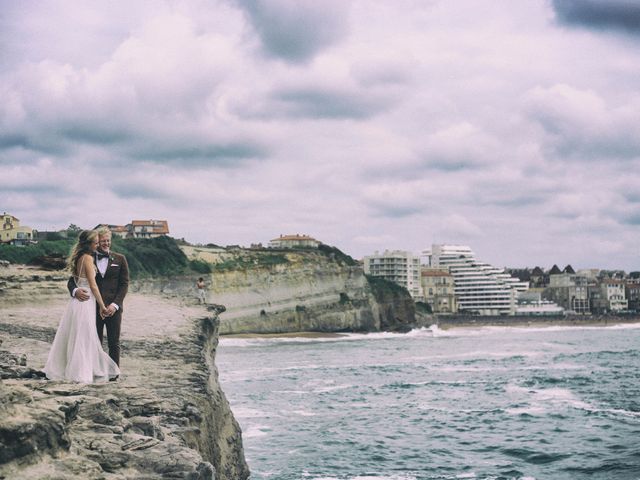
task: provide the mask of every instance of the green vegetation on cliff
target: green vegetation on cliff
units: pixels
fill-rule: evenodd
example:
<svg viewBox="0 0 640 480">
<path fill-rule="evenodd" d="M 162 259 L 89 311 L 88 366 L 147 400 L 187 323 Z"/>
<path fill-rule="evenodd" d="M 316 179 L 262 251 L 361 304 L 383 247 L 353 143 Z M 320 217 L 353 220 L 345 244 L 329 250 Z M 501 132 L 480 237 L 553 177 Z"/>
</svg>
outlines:
<svg viewBox="0 0 640 480">
<path fill-rule="evenodd" d="M 347 254 L 343 252 L 336 247 L 330 246 L 325 244 L 321 244 L 318 248 L 318 252 L 319 251 L 330 258 L 335 260 L 339 263 L 344 264 L 348 266 L 354 266 L 359 265 L 357 261 Z"/>
<path fill-rule="evenodd" d="M 125 255 L 128 262 L 132 278 L 137 278 L 159 276 L 168 276 L 184 274 L 189 272 L 189 263 L 185 255 L 179 247 L 175 239 L 165 236 L 149 239 L 136 238 L 128 239 L 113 238 L 112 250 Z"/>
<path fill-rule="evenodd" d="M 5 260 L 15 264 L 27 264 L 38 257 L 53 255 L 60 255 L 66 258 L 69 255 L 70 251 L 76 240 L 74 237 L 67 239 L 58 239 L 50 241 L 42 241 L 38 243 L 24 246 L 16 246 L 4 244 L 0 245 L 0 260 Z"/>
<path fill-rule="evenodd" d="M 147 239 L 122 239 L 118 237 L 113 237 L 112 251 L 124 254 L 128 262 L 132 279 L 156 276 L 168 276 L 194 273 L 207 273 L 211 271 L 210 266 L 204 262 L 189 262 L 187 258 L 174 238 L 162 236 L 157 238 Z M 75 242 L 75 238 L 61 240 L 49 241 L 45 240 L 33 245 L 23 246 L 0 245 L 0 259 L 16 264 L 26 264 L 37 263 L 37 258 L 45 256 L 60 256 L 66 258 Z"/>
<path fill-rule="evenodd" d="M 372 289 L 373 294 L 379 301 L 387 295 L 404 296 L 410 296 L 410 295 L 407 289 L 395 283 L 380 277 L 369 275 L 365 275 Z"/>
<path fill-rule="evenodd" d="M 227 248 L 222 260 L 214 263 L 199 258 L 189 259 L 180 247 L 181 241 L 165 236 L 149 239 L 136 238 L 124 239 L 114 236 L 112 250 L 124 254 L 128 261 L 132 278 L 139 278 L 195 274 L 207 274 L 228 271 L 245 271 L 253 269 L 269 269 L 275 266 L 290 264 L 297 261 L 310 262 L 327 261 L 341 265 L 356 266 L 358 262 L 335 247 L 322 245 L 317 249 L 257 249 Z M 42 257 L 59 257 L 58 261 L 60 265 L 68 255 L 77 238 L 73 237 L 68 239 L 43 240 L 36 244 L 24 246 L 0 245 L 0 260 L 5 260 L 15 264 L 43 264 Z"/>
</svg>

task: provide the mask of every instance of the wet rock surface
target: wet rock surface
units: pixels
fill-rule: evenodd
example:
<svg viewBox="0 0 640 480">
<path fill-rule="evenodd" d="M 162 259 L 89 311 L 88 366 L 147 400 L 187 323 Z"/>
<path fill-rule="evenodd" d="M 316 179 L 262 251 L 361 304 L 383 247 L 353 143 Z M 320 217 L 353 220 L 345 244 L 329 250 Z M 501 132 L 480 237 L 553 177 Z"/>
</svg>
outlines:
<svg viewBox="0 0 640 480">
<path fill-rule="evenodd" d="M 223 307 L 207 309 L 152 295 L 127 297 L 123 334 L 122 375 L 118 381 L 91 385 L 45 380 L 41 372 L 61 312 L 67 300 L 64 294 L 55 299 L 47 293 L 38 292 L 37 281 L 23 281 L 21 290 L 30 292 L 16 297 L 31 299 L 26 303 L 15 300 L 3 304 L 0 312 L 0 479 L 158 479 L 246 479 L 249 472 L 244 459 L 240 429 L 218 384 L 214 360 L 217 346 L 218 313 Z"/>
</svg>

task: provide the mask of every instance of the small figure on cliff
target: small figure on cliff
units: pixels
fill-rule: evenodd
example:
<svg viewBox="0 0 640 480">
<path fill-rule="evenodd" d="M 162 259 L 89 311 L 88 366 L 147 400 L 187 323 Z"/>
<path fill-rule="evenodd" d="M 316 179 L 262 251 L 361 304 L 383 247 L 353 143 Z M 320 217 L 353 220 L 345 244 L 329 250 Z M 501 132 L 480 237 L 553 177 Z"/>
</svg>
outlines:
<svg viewBox="0 0 640 480">
<path fill-rule="evenodd" d="M 205 285 L 203 277 L 200 277 L 196 283 L 197 293 L 198 300 L 200 304 L 204 304 L 206 303 L 205 292 Z"/>
<path fill-rule="evenodd" d="M 120 371 L 115 361 L 104 352 L 95 327 L 96 317 L 108 315 L 109 309 L 106 305 L 96 281 L 96 269 L 93 256 L 99 245 L 98 232 L 85 230 L 80 233 L 78 240 L 72 250 L 67 264 L 72 273 L 73 282 L 77 290 L 82 290 L 84 295 L 93 301 L 81 301 L 76 298 L 70 299 L 59 325 L 44 370 L 47 378 L 53 380 L 68 380 L 86 383 L 91 383 L 109 380 L 119 377 Z"/>
<path fill-rule="evenodd" d="M 105 311 L 96 313 L 95 324 L 99 340 L 102 345 L 104 334 L 105 325 L 106 327 L 109 355 L 117 365 L 119 365 L 121 348 L 120 343 L 120 337 L 123 308 L 123 301 L 128 291 L 129 279 L 128 263 L 124 255 L 110 251 L 111 245 L 111 231 L 107 228 L 101 228 L 98 232 L 99 245 L 95 257 L 95 264 L 97 272 L 95 279 L 99 290 L 107 307 Z M 78 300 L 84 302 L 90 298 L 86 289 L 80 288 L 71 277 L 67 284 L 70 294 Z"/>
</svg>

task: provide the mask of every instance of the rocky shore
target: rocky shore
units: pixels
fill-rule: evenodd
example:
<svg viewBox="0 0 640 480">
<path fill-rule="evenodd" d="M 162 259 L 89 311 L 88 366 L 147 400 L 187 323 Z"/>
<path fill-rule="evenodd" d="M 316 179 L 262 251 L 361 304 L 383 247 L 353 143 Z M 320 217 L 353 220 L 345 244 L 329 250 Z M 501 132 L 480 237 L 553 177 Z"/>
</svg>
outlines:
<svg viewBox="0 0 640 480">
<path fill-rule="evenodd" d="M 131 292 L 126 299 L 123 327 L 122 377 L 116 382 L 91 385 L 46 381 L 40 372 L 67 300 L 64 275 L 23 267 L 0 268 L 0 375 L 0 479 L 154 479 L 158 478 L 240 480 L 250 476 L 242 447 L 241 431 L 220 388 L 214 359 L 218 341 L 219 312 L 194 305 L 192 299 L 170 298 L 156 294 Z"/>
</svg>

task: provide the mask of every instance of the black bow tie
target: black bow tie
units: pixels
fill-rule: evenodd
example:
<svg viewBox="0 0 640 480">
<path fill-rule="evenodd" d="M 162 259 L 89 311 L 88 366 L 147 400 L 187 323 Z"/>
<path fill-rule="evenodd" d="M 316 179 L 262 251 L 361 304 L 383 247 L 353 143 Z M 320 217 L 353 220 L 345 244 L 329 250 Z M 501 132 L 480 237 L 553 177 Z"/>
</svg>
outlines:
<svg viewBox="0 0 640 480">
<path fill-rule="evenodd" d="M 96 255 L 97 260 L 102 260 L 100 259 L 108 258 L 109 256 L 109 254 L 97 252 Z"/>
</svg>

